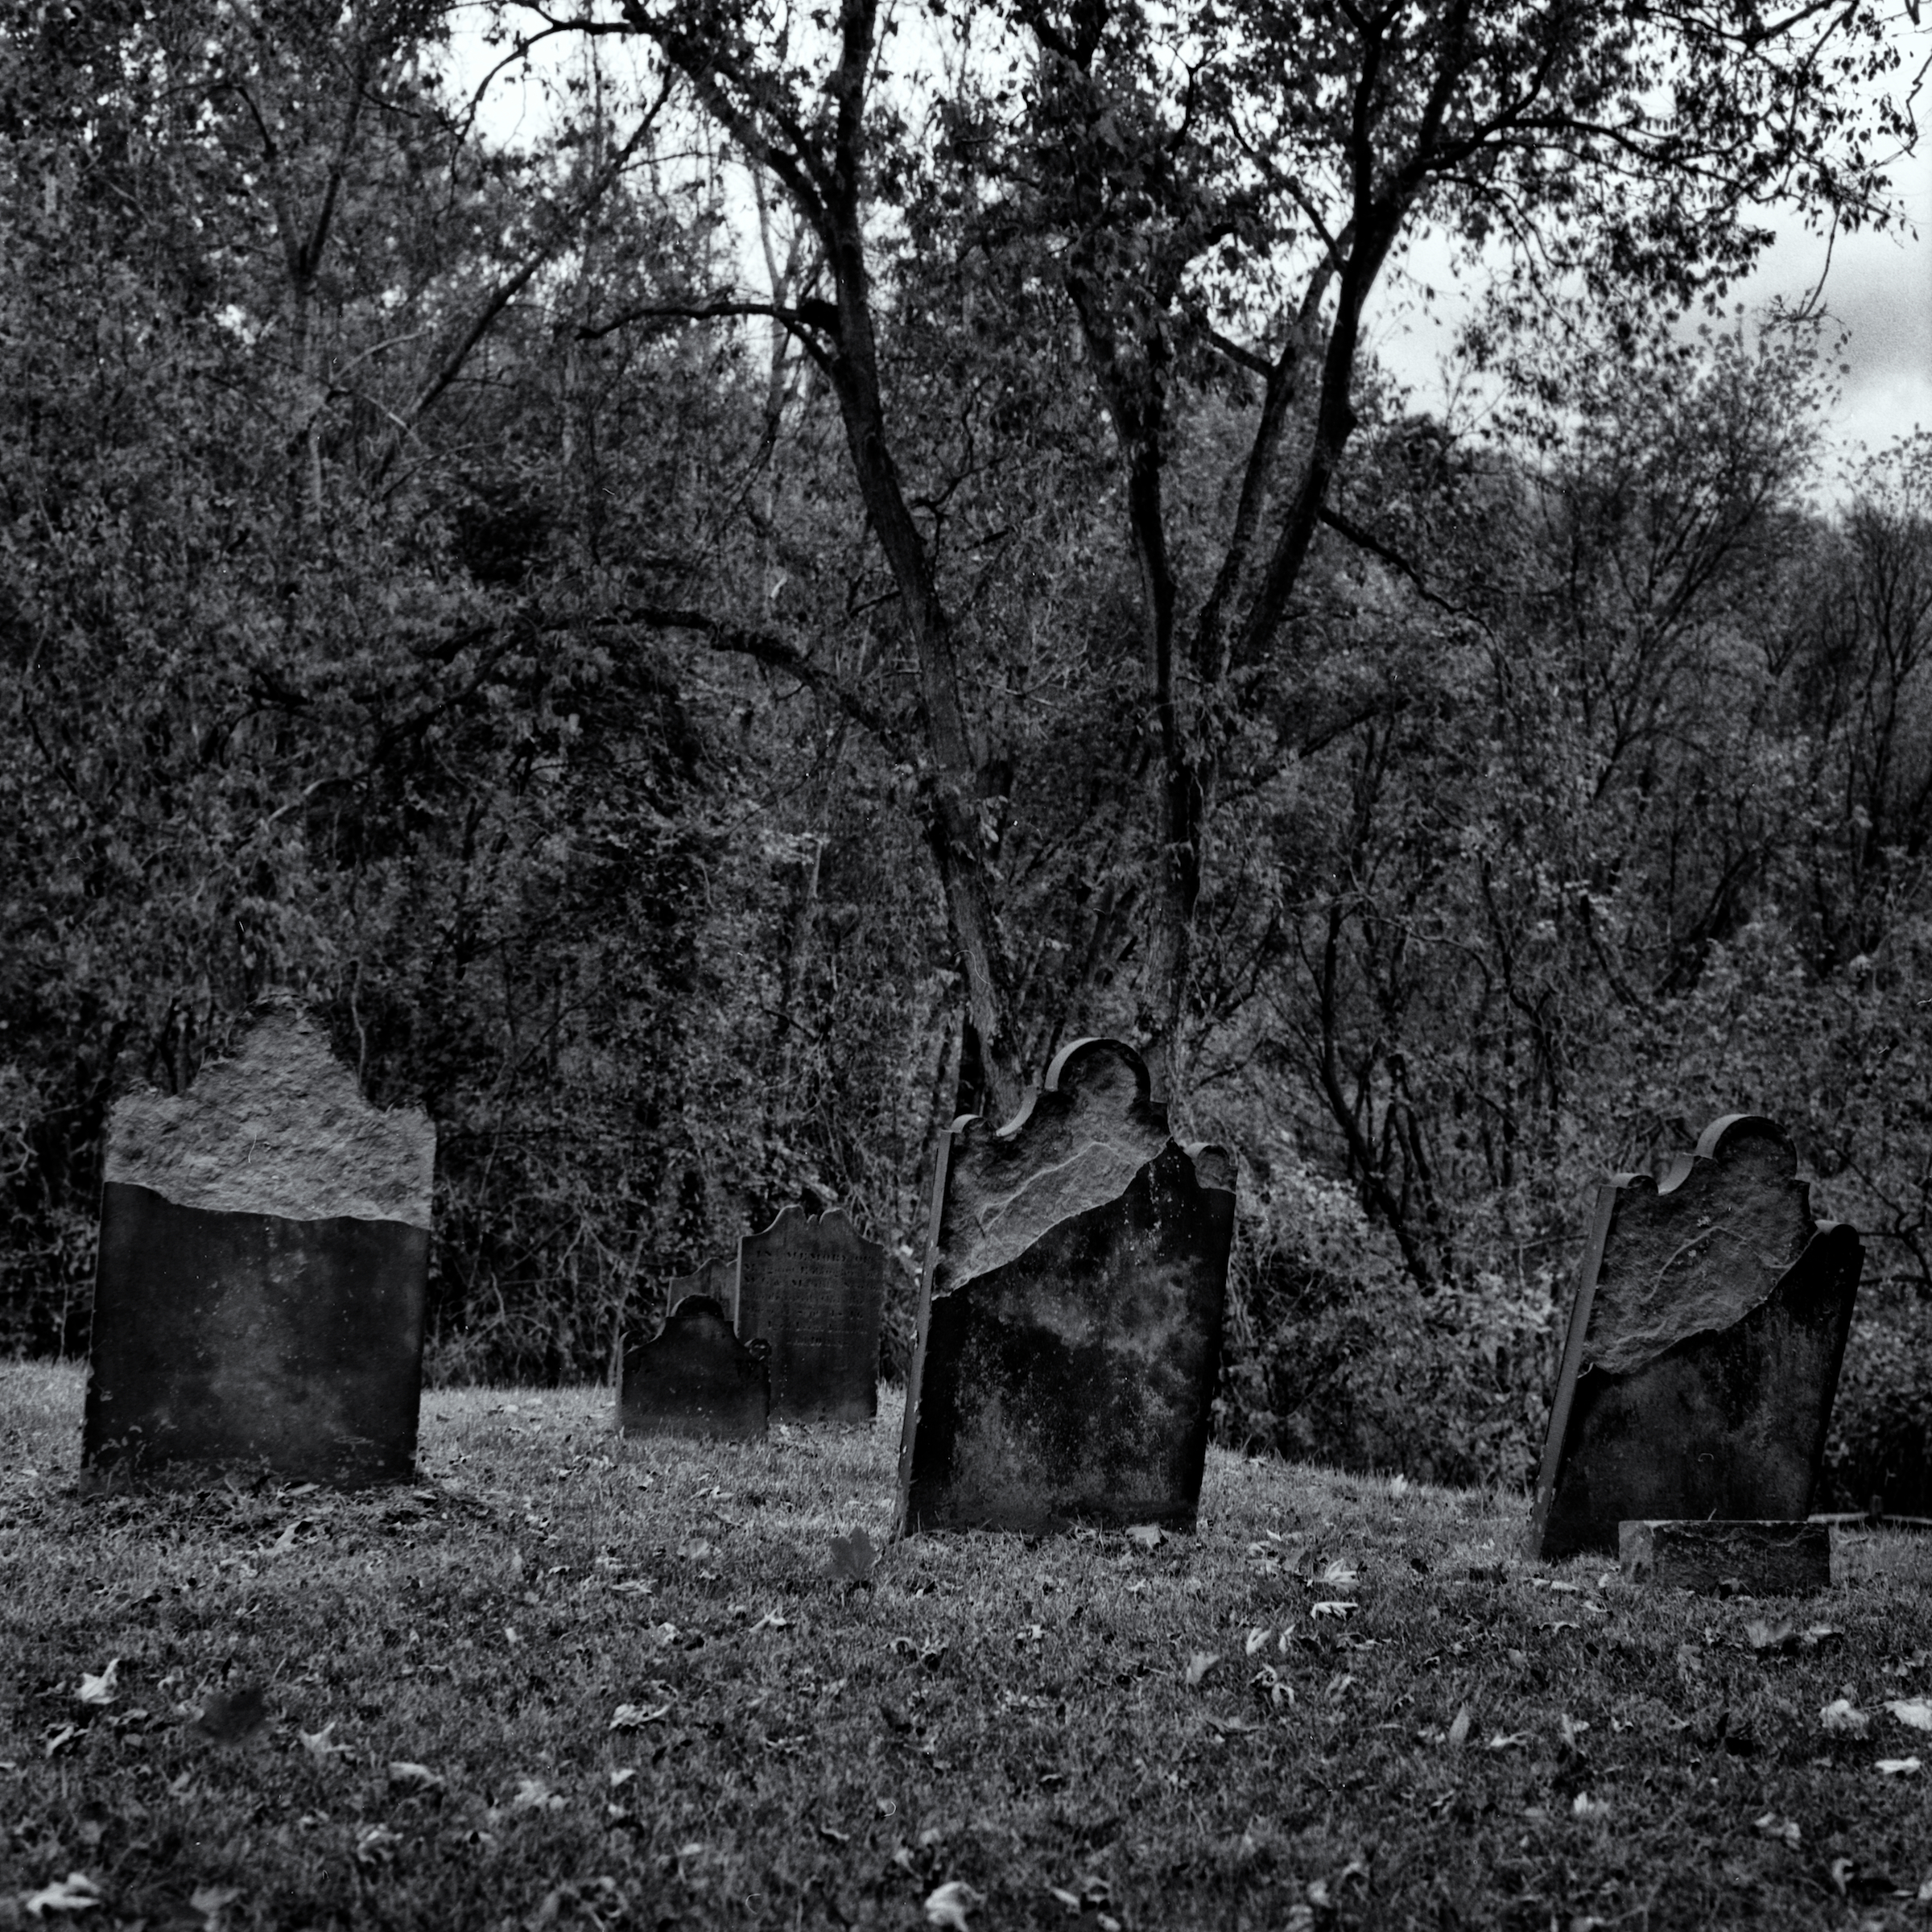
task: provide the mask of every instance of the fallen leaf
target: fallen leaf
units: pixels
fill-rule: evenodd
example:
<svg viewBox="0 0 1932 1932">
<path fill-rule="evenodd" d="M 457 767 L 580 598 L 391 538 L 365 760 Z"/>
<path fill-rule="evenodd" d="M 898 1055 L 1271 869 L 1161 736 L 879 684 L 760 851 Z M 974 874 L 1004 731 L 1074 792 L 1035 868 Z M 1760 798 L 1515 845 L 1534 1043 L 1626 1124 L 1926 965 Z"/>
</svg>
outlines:
<svg viewBox="0 0 1932 1932">
<path fill-rule="evenodd" d="M 1773 1811 L 1768 1811 L 1755 1820 L 1753 1828 L 1761 1835 L 1779 1839 L 1794 1848 L 1802 1842 L 1802 1831 L 1796 1821 L 1787 1818 L 1781 1818 Z"/>
<path fill-rule="evenodd" d="M 1083 1909 L 1082 1901 L 1077 1893 L 1057 1886 L 1048 1886 L 1049 1893 L 1071 1913 L 1078 1915 Z"/>
<path fill-rule="evenodd" d="M 1861 1739 L 1867 1736 L 1870 1721 L 1868 1715 L 1856 1709 L 1847 1699 L 1841 1697 L 1821 1708 L 1820 1720 L 1823 1728 L 1828 1734 L 1845 1736 Z"/>
<path fill-rule="evenodd" d="M 1842 1896 L 1846 1895 L 1849 1883 L 1856 1871 L 1854 1861 L 1847 1857 L 1842 1856 L 1831 1861 L 1828 1868 L 1828 1875 L 1834 1889 Z"/>
<path fill-rule="evenodd" d="M 1280 1675 L 1273 1666 L 1263 1665 L 1252 1681 L 1252 1685 L 1265 1693 L 1273 1708 L 1280 1709 L 1284 1704 L 1292 1706 L 1295 1701 L 1295 1693 L 1291 1684 Z"/>
<path fill-rule="evenodd" d="M 76 1913 L 94 1909 L 103 1902 L 98 1887 L 81 1872 L 71 1872 L 64 1880 L 57 1880 L 29 1896 L 25 1900 L 25 1910 L 31 1915 L 39 1918 L 49 1911 Z"/>
<path fill-rule="evenodd" d="M 83 1704 L 93 1707 L 104 1707 L 112 1703 L 116 1697 L 119 1657 L 111 1658 L 98 1675 L 82 1674 L 76 1695 Z"/>
<path fill-rule="evenodd" d="M 865 1528 L 853 1530 L 850 1536 L 834 1535 L 831 1543 L 831 1575 L 850 1587 L 872 1584 L 878 1554 Z"/>
<path fill-rule="evenodd" d="M 1917 1897 L 1917 1903 L 1932 1903 L 1932 1876 L 1928 1876 L 1921 1884 Z"/>
<path fill-rule="evenodd" d="M 1352 1586 L 1357 1580 L 1357 1571 L 1346 1559 L 1332 1559 L 1323 1568 L 1315 1580 L 1322 1583 L 1338 1587 Z"/>
<path fill-rule="evenodd" d="M 512 1810 L 562 1810 L 565 1802 L 562 1797 L 554 1793 L 541 1778 L 522 1776 L 518 1781 L 518 1787 L 510 1801 Z"/>
<path fill-rule="evenodd" d="M 1195 1651 L 1191 1655 L 1185 1670 L 1184 1680 L 1187 1688 L 1196 1688 L 1221 1661 L 1218 1653 Z"/>
<path fill-rule="evenodd" d="M 1786 1619 L 1774 1623 L 1757 1620 L 1748 1623 L 1745 1633 L 1748 1642 L 1754 1652 L 1777 1654 L 1796 1653 L 1800 1641 L 1795 1626 Z"/>
<path fill-rule="evenodd" d="M 227 1906 L 242 1896 L 242 1889 L 209 1886 L 198 1888 L 190 1895 L 190 1909 L 213 1922 Z"/>
<path fill-rule="evenodd" d="M 298 1732 L 299 1742 L 317 1760 L 326 1762 L 331 1757 L 353 1756 L 351 1748 L 332 1739 L 336 1721 L 332 1719 L 317 1732 L 312 1733 Z"/>
<path fill-rule="evenodd" d="M 1600 1818 L 1608 1814 L 1609 1806 L 1606 1802 L 1596 1799 L 1587 1792 L 1579 1792 L 1574 1800 L 1571 1807 L 1573 1815 L 1580 1818 Z"/>
<path fill-rule="evenodd" d="M 1325 1600 L 1316 1601 L 1311 1607 L 1311 1614 L 1316 1616 L 1331 1616 L 1344 1618 L 1357 1608 L 1357 1604 L 1352 1601 L 1341 1600 Z"/>
<path fill-rule="evenodd" d="M 425 1765 L 407 1761 L 391 1761 L 387 1766 L 387 1777 L 392 1785 L 421 1791 L 442 1788 L 444 1780 Z"/>
<path fill-rule="evenodd" d="M 1471 1727 L 1471 1711 L 1465 1704 L 1460 1709 L 1448 1728 L 1446 1741 L 1451 1749 L 1460 1749 L 1467 1741 Z"/>
<path fill-rule="evenodd" d="M 950 1929 L 950 1932 L 969 1932 L 966 1913 L 983 1902 L 982 1896 L 963 1881 L 952 1880 L 936 1887 L 927 1897 L 923 1905 L 929 1925 Z"/>
<path fill-rule="evenodd" d="M 262 1727 L 269 1716 L 263 1688 L 251 1685 L 231 1691 L 217 1692 L 208 1699 L 196 1722 L 196 1728 L 218 1744 L 240 1743 Z"/>
<path fill-rule="evenodd" d="M 775 1608 L 768 1612 L 749 1628 L 749 1633 L 755 1634 L 767 1630 L 782 1630 L 790 1627 L 788 1620 Z"/>
<path fill-rule="evenodd" d="M 51 1758 L 71 1744 L 82 1735 L 81 1728 L 68 1723 L 52 1729 L 47 1736 L 43 1756 Z"/>
<path fill-rule="evenodd" d="M 1152 1524 L 1140 1524 L 1129 1526 L 1124 1533 L 1127 1539 L 1145 1550 L 1152 1551 L 1159 1546 L 1164 1540 L 1163 1533 L 1158 1525 Z"/>
<path fill-rule="evenodd" d="M 1257 1732 L 1261 1727 L 1241 1718 L 1224 1719 L 1210 1714 L 1207 1721 L 1217 1735 L 1223 1736 L 1246 1735 Z"/>
<path fill-rule="evenodd" d="M 1900 1759 L 1880 1759 L 1876 1761 L 1876 1768 L 1880 1773 L 1888 1776 L 1907 1776 L 1918 1774 L 1922 1768 L 1920 1761 L 1914 1756 Z"/>
<path fill-rule="evenodd" d="M 1245 1642 L 1245 1654 L 1252 1657 L 1266 1645 L 1273 1634 L 1272 1629 L 1266 1628 L 1257 1628 L 1250 1629 Z"/>
<path fill-rule="evenodd" d="M 817 1828 L 820 1835 L 830 1842 L 842 1845 L 850 1843 L 850 1834 L 840 1831 L 826 1823 L 820 1823 Z"/>
<path fill-rule="evenodd" d="M 404 1842 L 401 1835 L 385 1826 L 376 1825 L 365 1828 L 359 1833 L 353 1855 L 356 1863 L 366 1869 L 373 1869 L 393 1862 L 397 1847 Z"/>
<path fill-rule="evenodd" d="M 692 1561 L 699 1561 L 719 1554 L 714 1546 L 704 1539 L 700 1538 L 690 1541 L 679 1546 L 676 1553 L 680 1558 Z"/>
<path fill-rule="evenodd" d="M 1893 1701 L 1888 1703 L 1886 1708 L 1893 1716 L 1908 1726 L 1918 1730 L 1932 1732 L 1932 1702 L 1922 1700 Z"/>
<path fill-rule="evenodd" d="M 1514 1748 L 1520 1748 L 1533 1742 L 1533 1734 L 1526 1732 L 1498 1734 L 1488 1740 L 1485 1748 L 1493 1752 Z"/>
<path fill-rule="evenodd" d="M 1823 1624 L 1809 1627 L 1802 1633 L 1801 1641 L 1803 1648 L 1808 1650 L 1831 1646 L 1843 1641 L 1843 1632 L 1837 1627 Z"/>
<path fill-rule="evenodd" d="M 607 1728 L 611 1732 L 636 1730 L 664 1719 L 671 1711 L 672 1704 L 667 1703 L 660 1706 L 650 1707 L 630 1703 L 621 1703 L 617 1708 Z"/>
</svg>

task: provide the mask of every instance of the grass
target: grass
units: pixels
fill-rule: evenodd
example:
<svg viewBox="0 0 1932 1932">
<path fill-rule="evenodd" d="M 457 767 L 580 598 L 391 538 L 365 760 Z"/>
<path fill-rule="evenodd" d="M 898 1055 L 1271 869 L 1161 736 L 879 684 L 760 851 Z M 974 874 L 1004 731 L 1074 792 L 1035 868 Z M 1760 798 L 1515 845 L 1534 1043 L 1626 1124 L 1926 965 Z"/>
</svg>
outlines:
<svg viewBox="0 0 1932 1932">
<path fill-rule="evenodd" d="M 1521 1498 L 1437 1491 L 1213 1454 L 1197 1534 L 1146 1550 L 1121 1536 L 923 1538 L 885 1548 L 872 1587 L 841 1588 L 826 1570 L 833 1534 L 887 1528 L 898 1415 L 888 1404 L 875 1429 L 779 1431 L 759 1447 L 617 1440 L 603 1391 L 426 1393 L 420 1491 L 81 1495 L 76 1482 L 82 1377 L 74 1369 L 13 1364 L 0 1385 L 0 1924 L 208 1927 L 924 1926 L 928 1895 L 955 1880 L 972 1889 L 972 1929 L 1372 1928 L 1932 1926 L 1932 1773 L 1883 1775 L 1876 1761 L 1932 1752 L 1885 1704 L 1932 1695 L 1932 1539 L 1849 1535 L 1830 1595 L 1784 1605 L 1633 1591 L 1596 1560 L 1546 1567 L 1515 1554 Z M 213 1697 L 265 1686 L 268 1720 L 239 1742 L 214 1742 L 195 1722 Z M 1748 1626 L 1785 1616 L 1839 1632 L 1791 1654 L 1752 1648 Z M 27 1901 L 77 1872 L 100 1902 L 72 1915 Z M 1827 1732 L 1820 1709 L 1843 1695 L 1872 1717 L 1867 1738 Z M 114 1702 L 89 1707 L 76 1691 L 118 1657 Z"/>
</svg>

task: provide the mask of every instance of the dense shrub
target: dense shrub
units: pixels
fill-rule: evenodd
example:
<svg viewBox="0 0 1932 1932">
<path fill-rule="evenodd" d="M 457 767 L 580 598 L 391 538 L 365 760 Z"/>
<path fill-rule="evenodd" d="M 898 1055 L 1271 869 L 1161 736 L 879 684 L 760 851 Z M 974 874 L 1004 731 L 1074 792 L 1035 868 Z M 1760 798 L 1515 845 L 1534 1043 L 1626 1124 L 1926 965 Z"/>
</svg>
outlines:
<svg viewBox="0 0 1932 1932">
<path fill-rule="evenodd" d="M 1277 1160 L 1266 1176 L 1244 1169 L 1231 1276 L 1216 1432 L 1228 1445 L 1352 1469 L 1400 1471 L 1415 1479 L 1450 1484 L 1522 1485 L 1534 1475 L 1557 1361 L 1550 1283 L 1542 1278 L 1515 1287 L 1493 1275 L 1424 1294 L 1404 1269 L 1387 1234 L 1368 1222 L 1350 1188 L 1311 1172 L 1292 1156 Z"/>
</svg>

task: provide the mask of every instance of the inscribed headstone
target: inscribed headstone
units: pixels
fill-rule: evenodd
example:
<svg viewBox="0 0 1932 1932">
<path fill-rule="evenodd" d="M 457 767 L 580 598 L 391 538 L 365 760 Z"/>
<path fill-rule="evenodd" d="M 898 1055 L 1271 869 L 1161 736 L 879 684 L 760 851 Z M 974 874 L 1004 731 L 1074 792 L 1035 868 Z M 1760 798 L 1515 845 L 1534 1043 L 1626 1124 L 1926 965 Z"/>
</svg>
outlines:
<svg viewBox="0 0 1932 1932">
<path fill-rule="evenodd" d="M 347 1486 L 410 1478 L 415 1459 L 436 1135 L 420 1111 L 373 1109 L 318 1030 L 299 1013 L 279 1010 L 256 1022 L 234 1059 L 205 1067 L 184 1095 L 134 1094 L 110 1116 L 82 1452 L 87 1465 L 241 1464 L 287 1477 Z"/>
<path fill-rule="evenodd" d="M 901 1455 L 898 1531 L 981 1526 L 1031 1533 L 1086 1521 L 1191 1527 L 1197 1511 L 1216 1377 L 1234 1204 L 1232 1162 L 1220 1149 L 1184 1146 L 1171 1137 L 1165 1108 L 1150 1101 L 1148 1069 L 1130 1046 L 1100 1038 L 1075 1042 L 1055 1058 L 1042 1088 L 1015 1120 L 996 1133 L 976 1116 L 956 1121 L 939 1148 Z"/>
<path fill-rule="evenodd" d="M 1619 1521 L 1642 1519 L 1802 1519 L 1810 1510 L 1863 1257 L 1857 1233 L 1847 1225 L 1817 1224 L 1790 1138 L 1769 1119 L 1733 1114 L 1707 1127 L 1694 1155 L 1680 1158 L 1661 1187 L 1645 1174 L 1618 1175 L 1600 1189 L 1567 1342 L 1531 1527 L 1531 1550 L 1550 1558 L 1582 1550 L 1616 1551 Z"/>
<path fill-rule="evenodd" d="M 784 1420 L 867 1422 L 876 1417 L 885 1253 L 882 1245 L 861 1236 L 844 1212 L 836 1209 L 818 1217 L 789 1207 L 763 1232 L 741 1239 L 737 1254 L 737 1331 L 743 1340 L 762 1339 L 771 1345 L 772 1414 Z"/>
<path fill-rule="evenodd" d="M 623 1351 L 618 1423 L 627 1432 L 734 1440 L 758 1439 L 766 1433 L 770 1401 L 768 1350 L 763 1342 L 741 1343 L 722 1305 L 708 1295 L 687 1297 L 671 1311 L 657 1336 Z"/>
</svg>

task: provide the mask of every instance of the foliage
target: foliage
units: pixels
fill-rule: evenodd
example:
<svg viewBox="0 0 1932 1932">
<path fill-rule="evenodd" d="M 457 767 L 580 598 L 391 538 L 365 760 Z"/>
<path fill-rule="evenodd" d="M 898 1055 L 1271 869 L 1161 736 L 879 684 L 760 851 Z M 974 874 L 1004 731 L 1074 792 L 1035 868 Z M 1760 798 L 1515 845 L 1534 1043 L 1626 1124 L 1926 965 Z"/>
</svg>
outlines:
<svg viewBox="0 0 1932 1932">
<path fill-rule="evenodd" d="M 916 56 L 865 5 L 780 33 L 772 9 L 632 6 L 523 27 L 568 56 L 548 114 L 506 142 L 448 89 L 443 10 L 395 0 L 266 14 L 179 1 L 0 15 L 0 1348 L 82 1348 L 103 1123 L 113 1094 L 143 1079 L 178 1092 L 270 989 L 311 1003 L 378 1100 L 423 1100 L 440 1130 L 430 1344 L 433 1379 L 579 1377 L 676 1275 L 791 1201 L 840 1202 L 894 1251 L 895 1313 L 909 1303 L 935 1136 L 956 1108 L 1001 1111 L 1067 1038 L 1115 1031 L 1147 1047 L 1187 1129 L 1231 1142 L 1247 1176 L 1223 1424 L 1230 1438 L 1475 1480 L 1524 1473 L 1584 1200 L 1602 1172 L 1659 1162 L 1740 1105 L 1789 1121 L 1826 1205 L 1868 1232 L 1878 1290 L 1927 1282 L 1928 1076 L 1918 1043 L 1932 806 L 1932 445 L 1881 452 L 1834 512 L 1814 501 L 1831 345 L 1816 328 L 1680 313 L 1750 258 L 1763 196 L 1880 219 L 1861 83 L 1897 64 L 1867 6 L 1738 29 L 1699 8 L 1105 10 L 945 11 Z M 1484 431 L 1415 414 L 1359 347 L 1363 308 L 1421 222 L 1554 251 L 1503 292 L 1469 349 L 1500 384 Z"/>
</svg>

